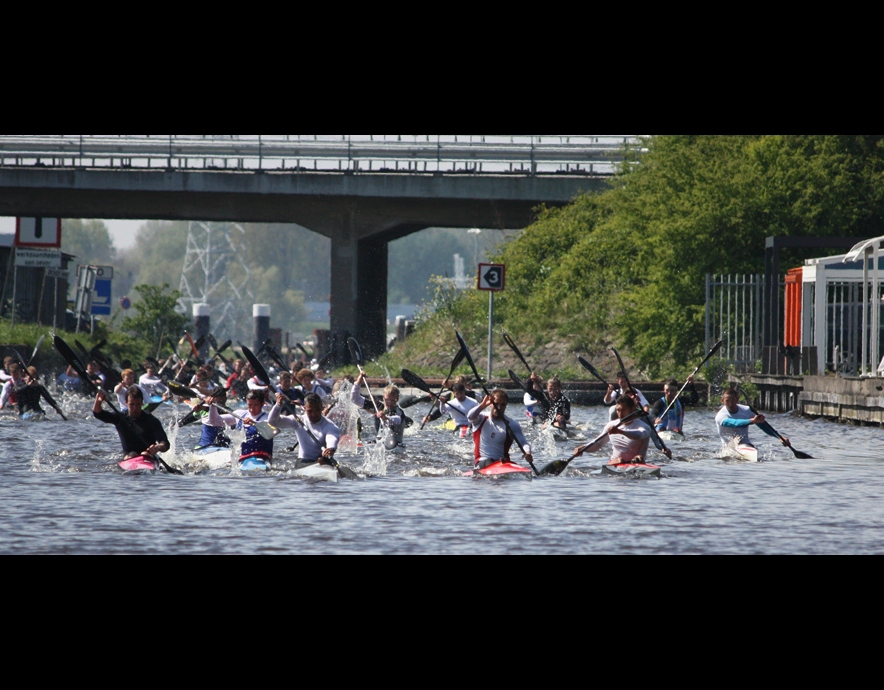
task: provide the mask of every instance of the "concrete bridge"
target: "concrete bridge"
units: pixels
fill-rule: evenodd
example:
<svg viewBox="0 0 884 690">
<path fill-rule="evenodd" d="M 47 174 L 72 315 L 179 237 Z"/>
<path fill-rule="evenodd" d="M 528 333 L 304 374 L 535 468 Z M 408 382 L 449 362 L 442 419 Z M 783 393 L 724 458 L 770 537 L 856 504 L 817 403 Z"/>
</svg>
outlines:
<svg viewBox="0 0 884 690">
<path fill-rule="evenodd" d="M 388 242 L 429 227 L 519 229 L 533 223 L 538 205 L 565 205 L 581 192 L 603 190 L 614 168 L 637 139 L 627 135 L 0 135 L 0 215 L 76 218 L 111 218 L 295 223 L 331 238 L 331 330 L 337 343 L 354 334 L 371 356 L 383 350 L 385 341 Z"/>
</svg>

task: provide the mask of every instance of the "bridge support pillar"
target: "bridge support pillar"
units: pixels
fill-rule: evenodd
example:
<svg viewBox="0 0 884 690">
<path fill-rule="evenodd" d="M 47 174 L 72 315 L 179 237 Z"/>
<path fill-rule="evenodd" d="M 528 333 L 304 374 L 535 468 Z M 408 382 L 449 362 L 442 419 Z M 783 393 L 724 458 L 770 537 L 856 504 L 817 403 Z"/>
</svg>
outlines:
<svg viewBox="0 0 884 690">
<path fill-rule="evenodd" d="M 331 260 L 331 348 L 335 351 L 336 361 L 348 361 L 347 338 L 353 336 L 358 340 L 366 358 L 372 358 L 384 353 L 386 346 L 386 314 L 388 267 L 388 241 L 378 235 L 356 240 L 352 233 L 332 235 Z"/>
</svg>

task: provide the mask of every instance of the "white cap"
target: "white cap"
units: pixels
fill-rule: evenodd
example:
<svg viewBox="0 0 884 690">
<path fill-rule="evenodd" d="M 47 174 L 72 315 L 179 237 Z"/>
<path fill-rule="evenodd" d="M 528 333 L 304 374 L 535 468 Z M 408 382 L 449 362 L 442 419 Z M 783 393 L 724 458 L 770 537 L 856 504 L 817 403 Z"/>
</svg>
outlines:
<svg viewBox="0 0 884 690">
<path fill-rule="evenodd" d="M 210 316 L 211 312 L 210 305 L 203 303 L 197 303 L 192 305 L 193 316 L 196 317 Z"/>
<path fill-rule="evenodd" d="M 253 317 L 270 317 L 271 313 L 271 309 L 269 304 L 253 304 Z"/>
</svg>

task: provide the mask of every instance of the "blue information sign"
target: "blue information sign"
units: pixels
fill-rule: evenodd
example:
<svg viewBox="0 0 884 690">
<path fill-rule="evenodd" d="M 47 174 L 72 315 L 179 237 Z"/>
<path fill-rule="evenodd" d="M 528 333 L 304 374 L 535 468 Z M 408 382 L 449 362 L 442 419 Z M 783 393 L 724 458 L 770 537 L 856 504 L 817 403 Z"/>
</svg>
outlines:
<svg viewBox="0 0 884 690">
<path fill-rule="evenodd" d="M 112 279 L 96 279 L 93 292 L 91 315 L 111 315 L 111 289 Z"/>
</svg>

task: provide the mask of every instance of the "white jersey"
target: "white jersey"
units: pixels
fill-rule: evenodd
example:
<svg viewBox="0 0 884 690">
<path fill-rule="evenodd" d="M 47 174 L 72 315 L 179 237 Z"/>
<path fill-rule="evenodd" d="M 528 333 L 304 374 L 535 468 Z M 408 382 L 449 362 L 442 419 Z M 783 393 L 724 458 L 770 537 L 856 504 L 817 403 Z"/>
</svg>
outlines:
<svg viewBox="0 0 884 690">
<path fill-rule="evenodd" d="M 606 435 L 600 440 L 590 445 L 586 450 L 592 452 L 599 450 L 609 441 L 613 448 L 613 454 L 611 460 L 626 462 L 633 460 L 638 456 L 645 457 L 647 453 L 651 434 L 650 428 L 640 420 L 634 420 L 623 425 L 618 429 L 624 434 L 610 434 L 609 432 L 618 424 L 619 420 L 609 422 L 604 429 Z"/>
<path fill-rule="evenodd" d="M 323 416 L 317 424 L 312 424 L 306 414 L 298 415 L 298 419 L 289 415 L 282 415 L 282 409 L 278 405 L 274 405 L 268 418 L 269 423 L 280 428 L 292 428 L 299 439 L 299 460 L 310 462 L 316 462 L 321 458 L 324 448 L 336 449 L 341 435 L 341 429 L 327 418 Z"/>
<path fill-rule="evenodd" d="M 477 463 L 487 460 L 501 460 L 508 457 L 508 449 L 512 442 L 510 437 L 515 441 L 525 455 L 531 454 L 531 448 L 524 436 L 519 423 L 505 416 L 501 419 L 492 419 L 490 409 L 482 413 L 478 404 L 468 411 L 467 418 L 470 422 L 474 441 L 474 456 Z"/>
<path fill-rule="evenodd" d="M 742 405 L 737 405 L 738 410 L 734 413 L 729 412 L 726 406 L 722 406 L 715 418 L 721 440 L 724 444 L 728 444 L 732 439 L 736 438 L 738 444 L 750 444 L 748 427 L 750 426 L 749 422 L 755 415 L 748 406 Z"/>
<path fill-rule="evenodd" d="M 455 398 L 453 398 L 446 403 L 442 404 L 441 408 L 441 412 L 450 414 L 456 426 L 460 427 L 465 426 L 470 426 L 470 421 L 466 418 L 469 412 L 479 404 L 475 401 L 467 396 L 462 403 Z"/>
</svg>

